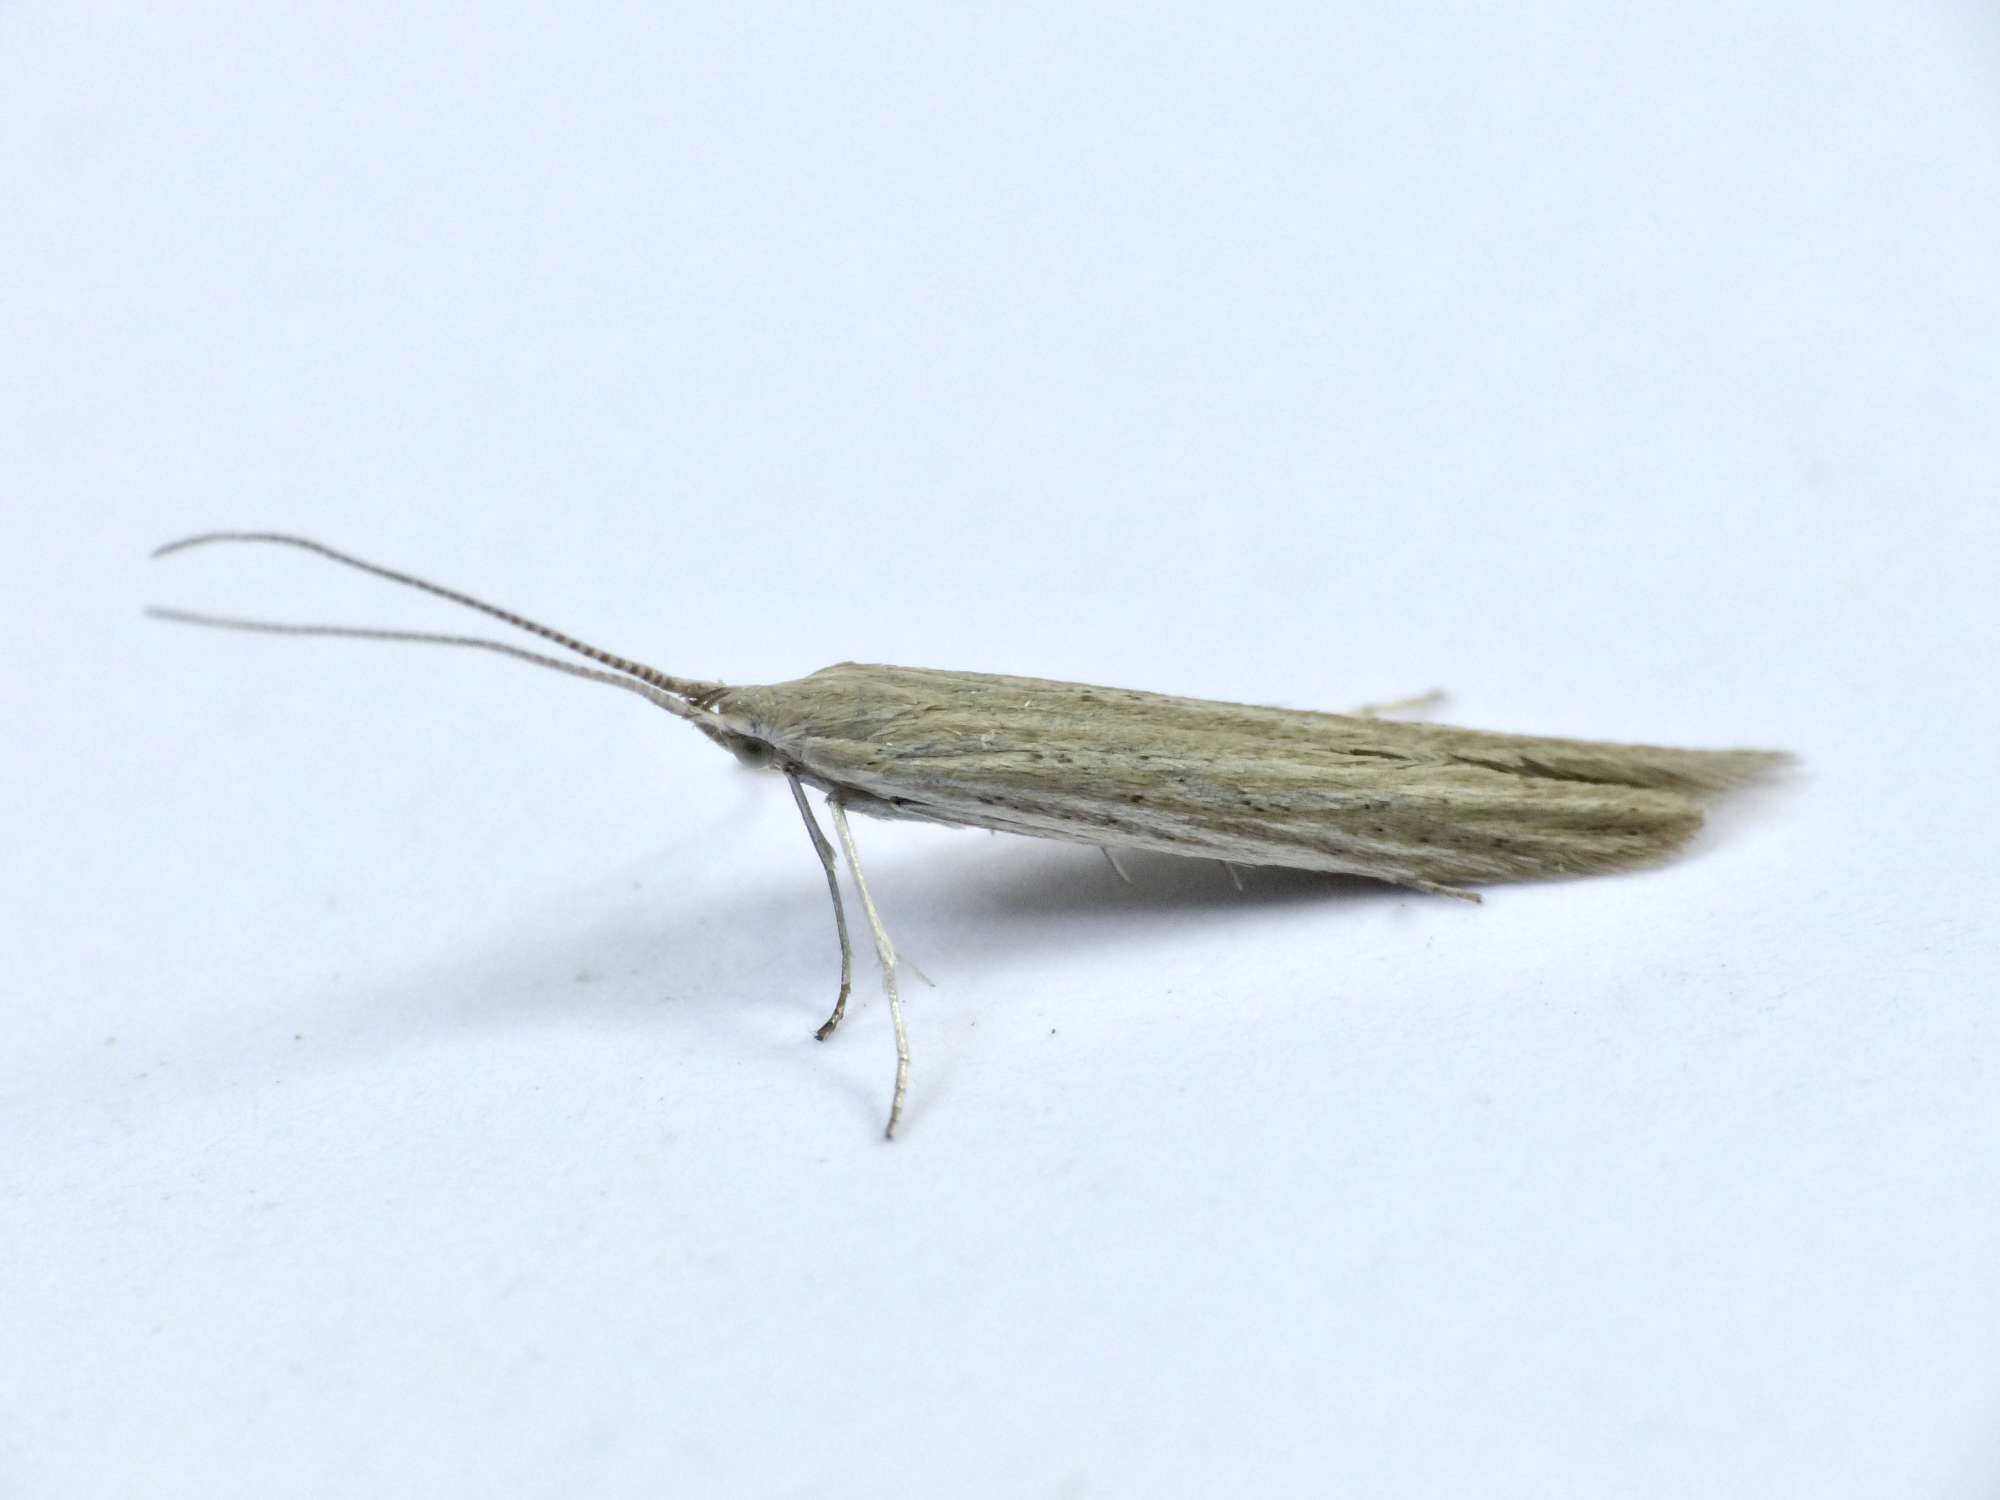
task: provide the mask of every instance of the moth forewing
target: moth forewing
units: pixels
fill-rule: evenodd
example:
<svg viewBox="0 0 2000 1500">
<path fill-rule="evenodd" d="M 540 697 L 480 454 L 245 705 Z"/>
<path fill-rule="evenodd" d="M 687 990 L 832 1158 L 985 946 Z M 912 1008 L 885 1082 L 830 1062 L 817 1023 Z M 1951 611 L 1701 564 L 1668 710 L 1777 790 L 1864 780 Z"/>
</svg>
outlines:
<svg viewBox="0 0 2000 1500">
<path fill-rule="evenodd" d="M 801 782 L 825 792 L 882 966 L 897 1048 L 897 1076 L 886 1132 L 894 1135 L 907 1093 L 910 1050 L 895 978 L 897 959 L 858 860 L 846 810 L 1091 844 L 1219 859 L 1232 868 L 1259 864 L 1348 873 L 1476 900 L 1465 884 L 1624 870 L 1658 863 L 1686 842 L 1702 822 L 1701 797 L 1738 785 L 1790 757 L 1761 750 L 1705 751 L 1502 734 L 1351 714 L 1306 712 L 1029 678 L 844 663 L 792 682 L 742 687 L 676 677 L 473 597 L 289 534 L 212 532 L 159 548 L 159 556 L 214 542 L 261 542 L 298 548 L 486 614 L 594 663 L 590 668 L 487 638 L 270 622 L 155 610 L 164 619 L 271 633 L 412 641 L 486 649 L 632 692 L 686 721 L 749 764 L 787 776 L 829 883 L 842 959 L 840 999 L 817 1034 L 824 1039 L 844 1013 L 852 957 L 832 848 L 813 819 Z"/>
<path fill-rule="evenodd" d="M 819 787 L 864 811 L 1099 845 L 1368 876 L 1422 889 L 1635 868 L 1660 861 L 1686 841 L 1703 821 L 1696 793 L 1736 784 L 1782 757 L 1760 751 L 1696 751 L 1491 733 L 1361 716 L 1277 709 L 1036 679 L 848 663 L 793 682 L 723 690 L 714 705 Z"/>
</svg>

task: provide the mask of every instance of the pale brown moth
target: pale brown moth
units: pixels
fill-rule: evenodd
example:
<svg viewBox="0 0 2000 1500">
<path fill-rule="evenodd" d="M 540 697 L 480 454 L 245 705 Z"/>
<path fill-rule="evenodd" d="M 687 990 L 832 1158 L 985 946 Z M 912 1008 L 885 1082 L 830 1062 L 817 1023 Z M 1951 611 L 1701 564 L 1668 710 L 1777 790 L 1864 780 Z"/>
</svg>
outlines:
<svg viewBox="0 0 2000 1500">
<path fill-rule="evenodd" d="M 486 649 L 631 691 L 687 722 L 746 762 L 784 775 L 826 875 L 840 945 L 841 975 L 835 1008 L 816 1033 L 823 1041 L 842 1020 L 851 986 L 852 956 L 834 851 L 815 820 L 803 788 L 823 792 L 874 938 L 894 1028 L 897 1064 L 886 1134 L 893 1137 L 907 1102 L 910 1052 L 897 983 L 898 960 L 861 869 L 846 811 L 1064 840 L 1102 848 L 1115 865 L 1120 849 L 1212 858 L 1230 867 L 1268 865 L 1369 877 L 1418 891 L 1478 901 L 1467 885 L 1626 871 L 1665 861 L 1702 825 L 1702 798 L 1742 784 L 1790 759 L 1782 751 L 1681 749 L 1516 735 L 1383 719 L 1378 708 L 1340 714 L 1261 707 L 1022 677 L 843 663 L 794 681 L 750 687 L 680 678 L 598 648 L 458 591 L 362 560 L 297 535 L 220 531 L 169 543 L 155 557 L 223 541 L 293 546 L 477 610 L 598 664 L 592 669 L 484 637 L 243 620 L 155 608 L 157 618 L 271 633 L 424 642 Z"/>
</svg>

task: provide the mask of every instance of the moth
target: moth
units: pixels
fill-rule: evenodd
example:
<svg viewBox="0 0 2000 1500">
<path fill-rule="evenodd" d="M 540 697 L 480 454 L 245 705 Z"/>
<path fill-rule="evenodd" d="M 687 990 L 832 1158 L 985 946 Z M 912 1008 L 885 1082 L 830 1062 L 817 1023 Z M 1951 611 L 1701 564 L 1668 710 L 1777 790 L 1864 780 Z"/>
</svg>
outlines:
<svg viewBox="0 0 2000 1500">
<path fill-rule="evenodd" d="M 749 765 L 784 777 L 827 879 L 840 951 L 839 995 L 816 1035 L 824 1041 L 842 1021 L 852 986 L 852 949 L 834 850 L 813 814 L 805 788 L 822 792 L 877 951 L 894 1032 L 897 1064 L 885 1135 L 894 1137 L 908 1098 L 911 1050 L 897 980 L 899 962 L 861 867 L 847 812 L 1096 845 L 1116 864 L 1119 850 L 1214 858 L 1231 868 L 1265 865 L 1360 876 L 1431 894 L 1479 901 L 1471 885 L 1628 871 L 1660 863 L 1686 844 L 1703 822 L 1703 799 L 1754 780 L 1791 759 L 1783 751 L 1685 749 L 1497 733 L 1382 717 L 1384 707 L 1341 714 L 1245 705 L 1027 677 L 842 663 L 790 682 L 744 686 L 682 678 L 618 655 L 461 592 L 289 534 L 214 531 L 165 545 L 155 557 L 224 542 L 290 546 L 471 608 L 595 664 L 589 667 L 487 637 L 248 620 L 155 607 L 149 614 L 173 621 L 279 634 L 422 642 L 484 649 L 629 691 L 684 721 Z"/>
</svg>

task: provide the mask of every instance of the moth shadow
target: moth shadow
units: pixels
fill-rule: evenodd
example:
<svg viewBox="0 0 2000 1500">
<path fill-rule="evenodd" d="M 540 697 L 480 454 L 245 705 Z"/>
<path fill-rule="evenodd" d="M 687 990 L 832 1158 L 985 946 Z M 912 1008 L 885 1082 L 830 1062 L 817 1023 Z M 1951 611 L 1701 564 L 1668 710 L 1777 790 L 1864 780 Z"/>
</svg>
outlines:
<svg viewBox="0 0 2000 1500">
<path fill-rule="evenodd" d="M 414 963 L 406 977 L 365 996 L 327 994 L 329 1011 L 357 1007 L 371 1018 L 338 1028 L 378 1039 L 469 1026 L 506 1028 L 544 1024 L 550 1014 L 586 1011 L 619 1025 L 674 1011 L 745 1032 L 768 1030 L 773 1009 L 787 1014 L 783 1035 L 808 1034 L 832 1004 L 839 961 L 825 885 L 810 863 L 762 879 L 690 884 L 684 879 L 685 851 L 677 848 L 646 868 L 608 876 L 603 890 L 563 902 L 561 911 L 519 914 L 483 932 L 467 934 Z M 991 972 L 1083 946 L 1155 945 L 1199 917 L 1203 923 L 1325 906 L 1332 902 L 1411 899 L 1409 893 L 1359 878 L 1265 867 L 1231 870 L 1216 862 L 1140 853 L 1120 855 L 1123 876 L 1090 847 L 995 840 L 983 851 L 949 839 L 868 868 L 870 885 L 892 938 L 921 967 L 930 953 L 955 971 Z M 871 943 L 849 869 L 841 873 L 854 946 L 857 1004 L 880 991 Z"/>
<path fill-rule="evenodd" d="M 1115 866 L 1099 852 L 1081 846 L 1010 848 L 964 869 L 964 878 L 940 886 L 939 909 L 972 918 L 1036 921 L 1150 920 L 1192 913 L 1325 904 L 1328 900 L 1405 894 L 1382 882 L 1328 873 L 1261 866 L 1230 866 L 1218 861 L 1143 852 L 1120 852 Z"/>
<path fill-rule="evenodd" d="M 833 999 L 838 953 L 824 880 L 804 863 L 794 873 L 687 888 L 655 866 L 643 898 L 565 903 L 572 919 L 528 916 L 440 954 L 381 997 L 384 1005 L 407 1017 L 445 1014 L 498 1026 L 555 1007 L 635 1015 L 667 1007 L 726 1011 L 739 1019 L 776 1006 L 815 1026 Z M 924 953 L 951 951 L 953 967 L 976 959 L 981 972 L 1083 946 L 1154 945 L 1199 915 L 1204 923 L 1352 901 L 1424 899 L 1377 881 L 1271 867 L 1229 868 L 1217 862 L 1143 853 L 1120 854 L 1121 875 L 1096 849 L 998 840 L 989 851 L 945 843 L 868 870 L 870 886 L 892 939 L 921 967 Z M 853 944 L 857 993 L 878 987 L 871 937 L 848 868 L 840 872 Z M 575 922 L 578 905 L 611 913 Z"/>
<path fill-rule="evenodd" d="M 360 992 L 329 983 L 307 1002 L 318 1066 L 366 1071 L 383 1052 L 438 1043 L 456 1047 L 469 1033 L 615 1032 L 670 1077 L 671 1062 L 718 1043 L 741 1059 L 758 1056 L 796 1072 L 802 1086 L 827 1093 L 869 1126 L 879 1124 L 882 1080 L 874 1063 L 833 1065 L 811 1036 L 832 1005 L 837 986 L 838 950 L 823 876 L 809 860 L 742 879 L 692 875 L 689 847 L 675 846 L 535 911 L 519 912 L 413 953 L 407 970 Z M 1139 853 L 1120 855 L 1124 876 L 1091 847 L 1013 840 L 938 839 L 895 849 L 880 863 L 863 854 L 872 891 L 896 945 L 921 972 L 929 959 L 936 991 L 905 978 L 904 993 L 925 1007 L 948 1003 L 961 977 L 991 975 L 1085 950 L 1154 949 L 1181 934 L 1238 921 L 1284 920 L 1346 902 L 1425 899 L 1375 881 L 1266 867 L 1231 870 L 1218 862 Z M 854 993 L 843 1033 L 881 1026 L 881 981 L 850 869 L 841 871 L 854 947 Z"/>
<path fill-rule="evenodd" d="M 1257 925 L 1346 903 L 1424 899 L 1380 881 L 1269 866 L 1232 868 L 1216 861 L 1147 853 L 1120 853 L 1117 869 L 1098 851 L 1083 846 L 1011 844 L 971 860 L 940 850 L 937 867 L 910 861 L 870 880 L 892 934 L 918 957 L 933 946 L 950 949 L 954 963 L 976 963 L 982 973 L 1027 961 L 1045 962 L 1048 951 L 1083 947 L 1154 946 L 1192 930 L 1241 923 Z M 938 871 L 911 893 L 911 876 Z"/>
</svg>

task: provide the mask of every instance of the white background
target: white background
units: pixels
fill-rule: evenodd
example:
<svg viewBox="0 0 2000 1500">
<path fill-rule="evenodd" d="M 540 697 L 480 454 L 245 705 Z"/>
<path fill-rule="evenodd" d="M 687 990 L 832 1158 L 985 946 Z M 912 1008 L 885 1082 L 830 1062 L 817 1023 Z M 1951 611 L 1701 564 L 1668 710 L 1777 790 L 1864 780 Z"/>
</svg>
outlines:
<svg viewBox="0 0 2000 1500">
<path fill-rule="evenodd" d="M 5 979 L 0 1104 L 0 1492 L 10 1495 L 1992 1495 L 2000 1476 L 2000 1021 L 1995 1018 L 1995 656 L 2000 640 L 2000 17 L 1979 4 L 854 7 L 140 6 L 21 0 L 0 14 L 0 483 L 6 498 Z M 470 617 L 295 554 L 239 548 L 148 564 L 151 544 L 211 525 L 293 528 L 482 592 L 682 674 L 768 682 L 847 658 L 1023 673 L 1324 708 L 1447 686 L 1451 720 L 1521 731 L 1795 748 L 1803 771 L 1725 808 L 1690 857 L 1650 875 L 1492 892 L 1480 909 L 1368 886 L 1139 858 L 1128 888 L 1090 851 L 941 829 L 857 827 L 891 930 L 938 984 L 912 988 L 916 1086 L 905 1138 L 883 1145 L 891 1042 L 870 962 L 847 1028 L 816 1046 L 835 971 L 823 883 L 786 794 L 639 702 L 468 653 L 209 635 L 142 620 L 149 600 L 311 619 L 466 629 Z"/>
</svg>

